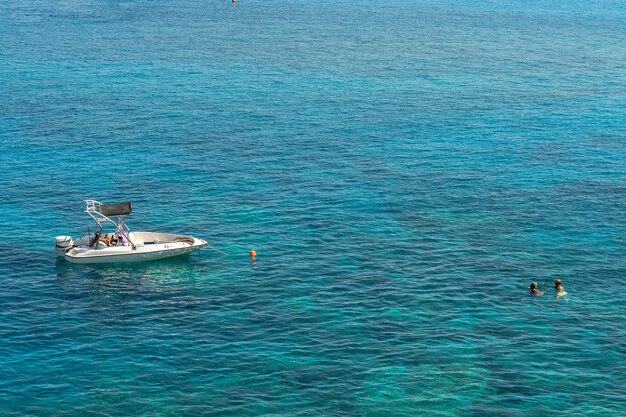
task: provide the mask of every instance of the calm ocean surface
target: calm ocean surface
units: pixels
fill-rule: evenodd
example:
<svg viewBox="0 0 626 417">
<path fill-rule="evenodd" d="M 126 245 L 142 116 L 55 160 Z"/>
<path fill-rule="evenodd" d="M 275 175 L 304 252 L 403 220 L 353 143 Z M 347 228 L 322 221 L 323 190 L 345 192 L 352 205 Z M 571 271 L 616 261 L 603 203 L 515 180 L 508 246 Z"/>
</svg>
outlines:
<svg viewBox="0 0 626 417">
<path fill-rule="evenodd" d="M 119 1 L 113 0 L 0 1 L 0 416 L 626 416 L 626 7 L 622 1 L 353 1 L 291 0 Z M 208 249 L 190 257 L 139 265 L 79 266 L 56 259 L 53 236 L 78 235 L 89 222 L 81 202 L 88 197 L 107 202 L 133 200 L 130 228 L 194 234 L 230 254 L 226 257 Z M 560 276 L 569 292 L 567 300 L 555 300 L 551 285 Z M 549 294 L 531 299 L 525 290 L 533 279 Z M 253 266 L 246 253 L 253 247 L 259 255 Z"/>
</svg>

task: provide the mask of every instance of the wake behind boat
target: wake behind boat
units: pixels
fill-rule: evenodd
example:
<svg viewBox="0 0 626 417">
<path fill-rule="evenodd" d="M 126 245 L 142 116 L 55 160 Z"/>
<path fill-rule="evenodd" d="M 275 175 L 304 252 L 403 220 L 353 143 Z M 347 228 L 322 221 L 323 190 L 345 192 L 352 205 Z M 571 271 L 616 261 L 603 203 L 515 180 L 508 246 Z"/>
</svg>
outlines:
<svg viewBox="0 0 626 417">
<path fill-rule="evenodd" d="M 132 212 L 132 203 L 104 204 L 94 200 L 85 200 L 86 206 L 85 212 L 95 221 L 96 225 L 93 232 L 88 231 L 80 238 L 74 241 L 71 236 L 56 236 L 55 241 L 55 248 L 58 254 L 70 262 L 77 263 L 96 263 L 137 262 L 148 261 L 188 254 L 207 245 L 207 241 L 186 235 L 156 232 L 131 232 L 126 225 L 124 218 Z M 109 233 L 103 234 L 104 225 L 114 229 Z M 116 216 L 117 222 L 110 218 Z"/>
</svg>

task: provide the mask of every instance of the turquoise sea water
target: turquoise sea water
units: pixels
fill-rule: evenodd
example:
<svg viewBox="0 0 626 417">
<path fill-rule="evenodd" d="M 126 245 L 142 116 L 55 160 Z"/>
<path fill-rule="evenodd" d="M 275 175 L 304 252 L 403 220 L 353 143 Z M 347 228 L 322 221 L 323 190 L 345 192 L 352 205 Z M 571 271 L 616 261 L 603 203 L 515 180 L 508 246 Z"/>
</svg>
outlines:
<svg viewBox="0 0 626 417">
<path fill-rule="evenodd" d="M 626 416 L 626 294 L 626 9 L 623 2 L 527 1 L 238 1 L 19 1 L 0 4 L 0 416 Z M 139 265 L 77 266 L 55 258 L 53 236 L 78 235 L 88 223 L 81 201 L 89 197 L 106 202 L 133 200 L 130 228 L 195 234 L 230 254 L 226 257 L 207 249 L 191 257 Z M 550 285 L 556 277 L 563 278 L 569 299 L 555 301 Z M 530 299 L 525 290 L 534 279 L 548 295 Z M 254 247 L 259 255 L 253 266 L 246 253 Z"/>
</svg>

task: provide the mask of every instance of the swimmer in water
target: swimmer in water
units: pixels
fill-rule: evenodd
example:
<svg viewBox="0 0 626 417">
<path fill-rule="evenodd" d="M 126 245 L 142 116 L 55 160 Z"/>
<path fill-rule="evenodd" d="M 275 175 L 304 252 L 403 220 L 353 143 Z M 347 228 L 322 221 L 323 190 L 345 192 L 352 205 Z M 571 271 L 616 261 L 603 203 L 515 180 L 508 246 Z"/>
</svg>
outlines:
<svg viewBox="0 0 626 417">
<path fill-rule="evenodd" d="M 544 295 L 545 293 L 545 291 L 541 291 L 537 289 L 537 283 L 532 281 L 529 287 L 529 291 L 531 295 Z"/>
<path fill-rule="evenodd" d="M 562 284 L 562 280 L 560 279 L 556 279 L 555 282 L 555 287 L 556 295 L 557 297 L 561 297 L 567 294 Z"/>
</svg>

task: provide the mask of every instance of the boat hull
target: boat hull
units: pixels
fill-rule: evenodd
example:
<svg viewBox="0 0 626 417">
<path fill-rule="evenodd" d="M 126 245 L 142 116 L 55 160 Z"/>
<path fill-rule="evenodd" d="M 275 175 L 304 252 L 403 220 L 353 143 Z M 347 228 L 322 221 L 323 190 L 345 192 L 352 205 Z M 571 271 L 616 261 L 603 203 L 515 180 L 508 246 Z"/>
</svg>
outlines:
<svg viewBox="0 0 626 417">
<path fill-rule="evenodd" d="M 64 254 L 64 258 L 69 262 L 82 264 L 136 262 L 143 262 L 156 260 L 179 256 L 188 254 L 198 250 L 208 243 L 200 239 L 193 238 L 193 244 L 185 242 L 171 242 L 138 246 L 117 246 L 98 249 L 86 247 L 78 247 L 70 250 Z"/>
</svg>

